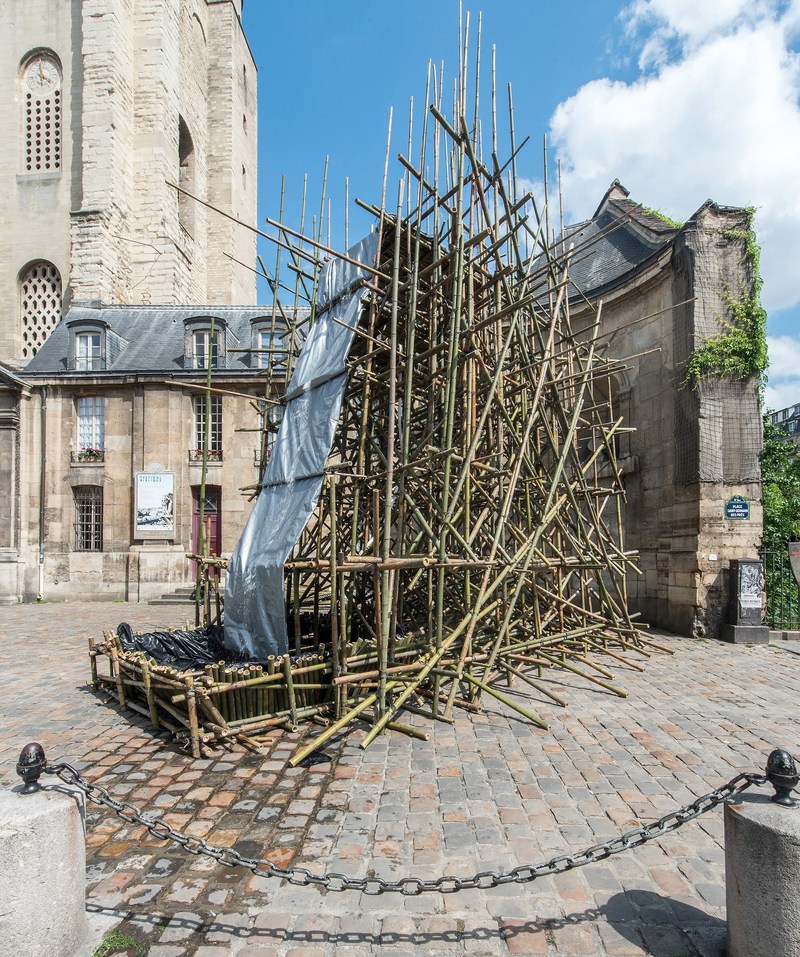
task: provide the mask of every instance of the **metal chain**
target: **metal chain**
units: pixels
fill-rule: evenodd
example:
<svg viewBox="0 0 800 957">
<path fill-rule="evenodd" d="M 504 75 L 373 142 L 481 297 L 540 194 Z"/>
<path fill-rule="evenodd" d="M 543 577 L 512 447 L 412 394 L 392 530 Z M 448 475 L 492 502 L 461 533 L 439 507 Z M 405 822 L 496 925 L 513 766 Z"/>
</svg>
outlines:
<svg viewBox="0 0 800 957">
<path fill-rule="evenodd" d="M 546 875 L 557 874 L 607 858 L 665 835 L 753 786 L 767 783 L 766 775 L 742 772 L 727 783 L 651 823 L 576 853 L 559 856 L 538 864 L 518 866 L 507 872 L 483 871 L 470 878 L 444 876 L 431 880 L 409 877 L 398 880 L 386 880 L 377 877 L 355 878 L 336 872 L 317 874 L 302 867 L 281 868 L 264 859 L 248 859 L 232 848 L 217 847 L 198 837 L 182 833 L 161 819 L 144 814 L 130 802 L 115 800 L 105 787 L 87 782 L 69 763 L 46 767 L 46 772 L 57 775 L 62 781 L 81 790 L 90 801 L 109 808 L 125 821 L 142 825 L 157 839 L 173 842 L 192 854 L 208 856 L 227 868 L 241 866 L 262 877 L 276 877 L 298 886 L 319 885 L 330 891 L 352 890 L 371 895 L 396 892 L 406 896 L 416 896 L 426 892 L 452 893 L 468 889 L 488 889 L 511 883 L 526 884 Z"/>
</svg>

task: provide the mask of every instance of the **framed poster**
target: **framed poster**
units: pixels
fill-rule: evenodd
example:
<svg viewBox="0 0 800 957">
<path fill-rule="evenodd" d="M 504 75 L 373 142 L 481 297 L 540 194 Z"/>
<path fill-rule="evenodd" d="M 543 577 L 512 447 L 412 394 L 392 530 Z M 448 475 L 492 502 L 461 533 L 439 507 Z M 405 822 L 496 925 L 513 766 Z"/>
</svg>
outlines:
<svg viewBox="0 0 800 957">
<path fill-rule="evenodd" d="M 174 472 L 150 472 L 135 474 L 136 491 L 136 506 L 135 529 L 136 533 L 174 533 Z"/>
</svg>

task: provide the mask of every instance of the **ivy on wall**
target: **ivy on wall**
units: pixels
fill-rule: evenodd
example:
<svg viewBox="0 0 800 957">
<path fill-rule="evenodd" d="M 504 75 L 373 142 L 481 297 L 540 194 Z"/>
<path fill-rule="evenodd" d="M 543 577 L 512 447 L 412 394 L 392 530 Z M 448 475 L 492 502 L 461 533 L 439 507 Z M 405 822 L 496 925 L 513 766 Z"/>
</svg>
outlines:
<svg viewBox="0 0 800 957">
<path fill-rule="evenodd" d="M 759 298 L 763 282 L 760 273 L 760 249 L 752 226 L 745 230 L 722 230 L 721 234 L 729 240 L 742 242 L 744 261 L 750 266 L 753 278 L 750 294 L 736 299 L 726 287 L 724 297 L 731 319 L 723 322 L 724 331 L 707 339 L 695 349 L 688 360 L 685 381 L 695 389 L 703 376 L 713 375 L 744 379 L 754 375 L 763 383 L 768 363 L 767 344 L 767 316 Z M 755 210 L 751 207 L 747 211 L 751 224 Z"/>
</svg>

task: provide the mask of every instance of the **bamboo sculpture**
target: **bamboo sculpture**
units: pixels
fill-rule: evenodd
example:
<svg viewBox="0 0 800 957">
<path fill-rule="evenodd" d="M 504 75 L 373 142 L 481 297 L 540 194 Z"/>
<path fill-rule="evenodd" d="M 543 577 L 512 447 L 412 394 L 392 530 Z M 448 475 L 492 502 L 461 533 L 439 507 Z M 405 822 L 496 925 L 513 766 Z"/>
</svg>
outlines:
<svg viewBox="0 0 800 957">
<path fill-rule="evenodd" d="M 386 190 L 379 206 L 360 205 L 374 215 L 380 253 L 367 281 L 370 295 L 353 344 L 343 410 L 317 510 L 285 567 L 286 608 L 292 640 L 291 659 L 259 663 L 249 678 L 212 668 L 205 683 L 176 691 L 169 707 L 198 695 L 201 731 L 184 715 L 195 749 L 215 735 L 253 742 L 249 735 L 325 713 L 329 725 L 293 755 L 295 765 L 353 722 L 367 722 L 364 748 L 387 727 L 424 737 L 424 732 L 398 722 L 402 711 L 450 722 L 454 707 L 477 711 L 486 695 L 544 728 L 544 719 L 514 697 L 514 683 L 560 706 L 566 705 L 549 680 L 562 669 L 612 694 L 626 695 L 602 660 L 637 668 L 658 646 L 644 638 L 628 614 L 627 577 L 635 571 L 635 554 L 625 549 L 618 444 L 627 430 L 614 404 L 612 381 L 623 366 L 605 353 L 599 305 L 591 321 L 573 322 L 570 306 L 580 293 L 570 281 L 570 265 L 593 252 L 550 224 L 547 176 L 539 203 L 520 187 L 511 96 L 509 90 L 509 159 L 499 159 L 494 56 L 492 62 L 490 147 L 485 158 L 478 105 L 480 55 L 475 56 L 474 92 L 468 107 L 467 18 L 451 114 L 445 115 L 442 77 L 431 67 L 417 158 L 399 156 L 403 172 L 395 208 L 387 209 Z M 322 260 L 338 253 L 322 242 L 324 197 L 310 236 L 273 221 L 279 254 L 270 281 L 277 315 L 290 326 L 295 307 L 281 305 L 280 254 L 294 273 L 294 297 L 307 296 L 313 322 L 316 285 Z M 120 675 L 129 665 L 117 650 L 108 683 L 125 703 Z M 153 669 L 142 687 L 152 704 L 152 684 L 170 679 Z M 299 694 L 294 680 L 312 670 L 314 681 Z"/>
<path fill-rule="evenodd" d="M 418 161 L 404 156 L 396 210 L 372 206 L 381 250 L 369 284 L 373 294 L 356 336 L 343 414 L 318 509 L 286 566 L 286 605 L 294 624 L 295 650 L 324 643 L 331 654 L 335 723 L 294 756 L 297 763 L 354 719 L 371 722 L 363 747 L 406 710 L 448 720 L 454 706 L 476 706 L 485 693 L 543 727 L 543 720 L 497 687 L 519 681 L 559 704 L 564 702 L 540 680 L 546 669 L 562 668 L 620 696 L 626 694 L 594 659 L 599 653 L 638 669 L 630 654 L 646 657 L 653 645 L 635 628 L 627 609 L 626 577 L 635 571 L 635 554 L 625 550 L 617 446 L 626 429 L 613 403 L 612 379 L 623 367 L 604 354 L 598 306 L 591 322 L 576 326 L 571 319 L 570 263 L 593 252 L 551 232 L 546 191 L 542 210 L 518 187 L 510 94 L 511 159 L 502 164 L 497 154 L 496 99 L 493 78 L 491 158 L 482 160 L 479 122 L 468 123 L 466 66 L 461 66 L 450 119 L 443 114 L 441 89 L 432 70 L 433 101 L 423 127 Z M 364 672 L 352 650 L 367 645 L 378 665 Z M 294 235 L 276 224 L 285 246 Z"/>
</svg>

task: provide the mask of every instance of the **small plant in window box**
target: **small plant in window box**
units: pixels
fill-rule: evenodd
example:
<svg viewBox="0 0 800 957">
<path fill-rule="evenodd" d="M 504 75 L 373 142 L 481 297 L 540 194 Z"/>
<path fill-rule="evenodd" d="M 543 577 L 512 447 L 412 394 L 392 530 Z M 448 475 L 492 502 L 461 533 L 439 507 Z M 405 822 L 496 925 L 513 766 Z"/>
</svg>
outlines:
<svg viewBox="0 0 800 957">
<path fill-rule="evenodd" d="M 82 447 L 75 455 L 75 459 L 79 462 L 102 462 L 104 459 L 104 450 L 99 448 L 87 447 Z"/>
<path fill-rule="evenodd" d="M 206 453 L 207 461 L 212 462 L 221 462 L 223 459 L 223 453 L 222 449 L 208 449 Z M 197 448 L 189 450 L 189 457 L 191 461 L 202 461 L 204 454 L 204 450 L 201 448 Z"/>
</svg>

